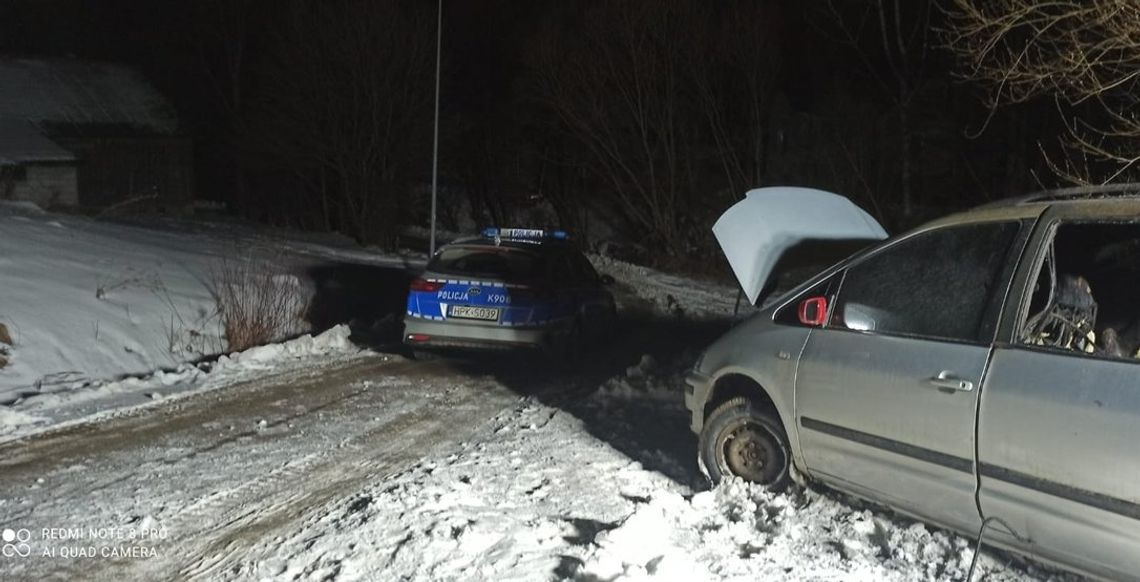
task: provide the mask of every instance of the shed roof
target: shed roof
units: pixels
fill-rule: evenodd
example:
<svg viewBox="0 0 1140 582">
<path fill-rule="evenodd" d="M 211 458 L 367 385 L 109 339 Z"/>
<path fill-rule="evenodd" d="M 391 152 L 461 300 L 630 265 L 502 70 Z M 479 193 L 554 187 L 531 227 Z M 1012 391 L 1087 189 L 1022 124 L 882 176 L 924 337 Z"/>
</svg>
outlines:
<svg viewBox="0 0 1140 582">
<path fill-rule="evenodd" d="M 125 127 L 148 133 L 171 134 L 177 130 L 177 117 L 167 101 L 138 73 L 124 66 L 71 59 L 28 59 L 0 58 L 0 118 L 25 120 L 41 128 L 81 128 L 85 126 Z"/>
<path fill-rule="evenodd" d="M 0 165 L 18 165 L 30 162 L 68 162 L 76 159 L 74 155 L 45 136 L 29 122 L 17 119 L 8 119 L 0 118 Z"/>
</svg>

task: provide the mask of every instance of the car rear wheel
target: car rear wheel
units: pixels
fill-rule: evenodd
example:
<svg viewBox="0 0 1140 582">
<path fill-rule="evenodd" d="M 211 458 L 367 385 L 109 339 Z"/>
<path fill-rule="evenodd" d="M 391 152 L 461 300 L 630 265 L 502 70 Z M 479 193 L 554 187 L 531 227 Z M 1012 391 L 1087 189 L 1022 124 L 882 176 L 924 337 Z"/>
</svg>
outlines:
<svg viewBox="0 0 1140 582">
<path fill-rule="evenodd" d="M 774 412 L 761 409 L 745 398 L 734 398 L 717 407 L 709 416 L 700 435 L 700 461 L 713 484 L 734 476 L 750 482 L 760 484 L 773 491 L 781 491 L 791 482 L 791 454 L 785 430 Z"/>
</svg>

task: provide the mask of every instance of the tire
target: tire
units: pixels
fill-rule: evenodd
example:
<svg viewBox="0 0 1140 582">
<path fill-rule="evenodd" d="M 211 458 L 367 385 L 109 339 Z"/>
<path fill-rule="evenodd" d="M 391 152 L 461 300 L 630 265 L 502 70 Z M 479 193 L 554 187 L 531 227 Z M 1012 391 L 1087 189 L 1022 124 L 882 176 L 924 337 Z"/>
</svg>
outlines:
<svg viewBox="0 0 1140 582">
<path fill-rule="evenodd" d="M 784 490 L 792 480 L 792 456 L 786 433 L 779 419 L 774 412 L 760 409 L 747 398 L 738 397 L 721 404 L 708 417 L 700 435 L 699 450 L 699 460 L 704 471 L 714 485 L 726 478 L 735 476 L 747 481 L 762 485 L 769 490 L 777 492 Z"/>
</svg>

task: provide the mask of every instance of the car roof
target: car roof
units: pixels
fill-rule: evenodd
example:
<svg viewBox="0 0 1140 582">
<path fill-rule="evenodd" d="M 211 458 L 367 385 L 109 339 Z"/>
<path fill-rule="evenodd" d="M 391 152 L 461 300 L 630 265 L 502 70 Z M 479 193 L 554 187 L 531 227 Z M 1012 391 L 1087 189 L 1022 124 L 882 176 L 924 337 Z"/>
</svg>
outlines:
<svg viewBox="0 0 1140 582">
<path fill-rule="evenodd" d="M 1033 219 L 1041 215 L 1050 205 L 1042 203 L 1035 203 L 1022 205 L 988 205 L 952 214 L 939 218 L 920 226 L 918 230 L 925 230 L 930 228 L 972 223 L 1002 220 Z"/>
<path fill-rule="evenodd" d="M 1045 190 L 1019 197 L 1012 198 L 994 203 L 995 204 L 1018 205 L 1037 203 L 1085 203 L 1097 200 L 1140 200 L 1140 184 L 1132 183 L 1123 183 L 1119 184 L 1091 185 Z"/>
<path fill-rule="evenodd" d="M 938 219 L 919 228 L 924 229 L 935 227 L 1007 219 L 1036 218 L 1052 206 L 1063 205 L 1075 205 L 1109 209 L 1116 211 L 1132 209 L 1140 215 L 1140 184 L 1113 184 L 1098 186 L 1084 186 L 1040 191 L 1032 194 L 1004 199 Z"/>
</svg>

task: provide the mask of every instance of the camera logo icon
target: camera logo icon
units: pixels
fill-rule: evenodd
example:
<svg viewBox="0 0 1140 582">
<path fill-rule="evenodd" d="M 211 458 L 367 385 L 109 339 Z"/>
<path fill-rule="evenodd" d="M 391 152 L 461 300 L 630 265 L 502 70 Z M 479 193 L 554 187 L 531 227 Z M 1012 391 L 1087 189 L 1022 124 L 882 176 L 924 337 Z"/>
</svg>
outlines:
<svg viewBox="0 0 1140 582">
<path fill-rule="evenodd" d="M 5 557 L 25 557 L 29 556 L 31 552 L 31 548 L 28 543 L 31 537 L 31 532 L 26 529 L 22 529 L 14 530 L 10 528 L 5 528 L 0 536 L 4 543 L 0 552 Z"/>
</svg>

